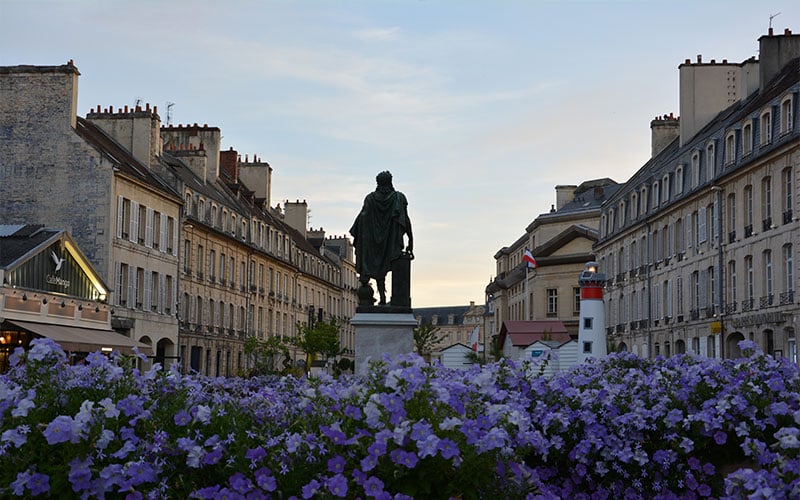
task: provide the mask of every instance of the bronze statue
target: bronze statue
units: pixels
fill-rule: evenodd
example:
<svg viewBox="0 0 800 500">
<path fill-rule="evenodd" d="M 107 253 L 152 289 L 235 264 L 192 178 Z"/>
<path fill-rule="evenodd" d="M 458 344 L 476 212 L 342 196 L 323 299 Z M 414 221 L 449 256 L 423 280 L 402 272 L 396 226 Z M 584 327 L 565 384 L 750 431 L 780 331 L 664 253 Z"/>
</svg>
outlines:
<svg viewBox="0 0 800 500">
<path fill-rule="evenodd" d="M 407 263 L 413 258 L 413 238 L 411 224 L 407 211 L 407 200 L 404 194 L 393 189 L 391 172 L 385 171 L 378 174 L 376 178 L 377 184 L 376 190 L 366 196 L 363 206 L 350 231 L 353 237 L 356 256 L 356 267 L 361 285 L 359 291 L 360 305 L 374 305 L 373 291 L 369 285 L 370 278 L 376 281 L 380 297 L 379 305 L 386 305 L 386 292 L 385 277 L 391 270 L 393 284 L 392 305 L 410 306 L 410 297 L 395 297 L 395 282 L 402 283 L 401 288 L 410 291 L 410 268 Z M 409 270 L 404 273 L 393 272 L 393 268 L 399 260 L 404 260 L 407 265 L 399 267 Z M 408 244 L 403 252 L 404 235 L 408 236 Z M 404 277 L 399 274 L 409 274 Z"/>
</svg>

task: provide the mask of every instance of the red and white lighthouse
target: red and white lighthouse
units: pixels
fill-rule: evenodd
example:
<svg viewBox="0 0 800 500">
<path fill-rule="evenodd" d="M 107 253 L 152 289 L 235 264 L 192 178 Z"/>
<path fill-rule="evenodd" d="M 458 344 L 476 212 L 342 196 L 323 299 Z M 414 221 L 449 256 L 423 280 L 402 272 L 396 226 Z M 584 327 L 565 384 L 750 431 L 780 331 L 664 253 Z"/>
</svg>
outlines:
<svg viewBox="0 0 800 500">
<path fill-rule="evenodd" d="M 606 282 L 606 278 L 604 274 L 598 272 L 598 262 L 587 262 L 578 279 L 581 292 L 579 329 L 578 338 L 578 363 L 583 363 L 588 358 L 606 356 L 607 354 L 605 323 L 605 313 L 603 299 L 603 288 Z"/>
</svg>

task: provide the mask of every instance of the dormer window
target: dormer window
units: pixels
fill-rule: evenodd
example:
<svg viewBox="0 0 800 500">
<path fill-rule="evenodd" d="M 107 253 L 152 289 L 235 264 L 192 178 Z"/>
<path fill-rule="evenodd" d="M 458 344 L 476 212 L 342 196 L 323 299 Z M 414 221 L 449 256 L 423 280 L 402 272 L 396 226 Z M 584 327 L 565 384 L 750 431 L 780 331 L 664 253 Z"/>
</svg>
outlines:
<svg viewBox="0 0 800 500">
<path fill-rule="evenodd" d="M 659 185 L 658 181 L 657 181 L 652 184 L 652 190 L 651 194 L 652 200 L 652 208 L 657 208 L 660 202 L 659 197 Z"/>
<path fill-rule="evenodd" d="M 705 181 L 708 181 L 712 179 L 715 172 L 715 153 L 714 142 L 707 144 L 706 151 L 706 172 Z"/>
<path fill-rule="evenodd" d="M 692 187 L 695 188 L 700 184 L 700 156 L 698 151 L 694 151 L 692 155 L 691 159 L 692 181 L 693 179 Z"/>
<path fill-rule="evenodd" d="M 780 112 L 780 132 L 782 135 L 791 132 L 793 128 L 793 99 L 791 95 L 784 98 L 781 103 Z"/>
<path fill-rule="evenodd" d="M 683 184 L 684 180 L 684 169 L 683 165 L 679 165 L 676 169 L 675 176 L 676 181 L 675 184 L 675 193 L 678 194 L 682 193 Z"/>
<path fill-rule="evenodd" d="M 725 141 L 725 165 L 731 165 L 735 162 L 736 148 L 736 138 L 735 131 L 730 131 L 726 134 Z"/>
<path fill-rule="evenodd" d="M 751 121 L 747 121 L 743 126 L 742 131 L 742 155 L 746 156 L 752 153 L 753 143 L 753 125 Z"/>
<path fill-rule="evenodd" d="M 642 215 L 646 213 L 647 209 L 647 187 L 643 186 L 640 191 L 640 204 L 641 210 L 640 212 Z"/>
<path fill-rule="evenodd" d="M 761 114 L 760 121 L 760 145 L 763 146 L 772 143 L 772 116 L 771 111 L 767 110 Z"/>
<path fill-rule="evenodd" d="M 635 220 L 638 216 L 639 209 L 638 206 L 638 196 L 635 192 L 631 194 L 631 207 L 632 213 L 631 218 Z"/>
<path fill-rule="evenodd" d="M 669 175 L 667 174 L 663 177 L 661 186 L 662 188 L 662 197 L 661 202 L 666 204 L 669 200 L 670 195 L 669 188 Z"/>
<path fill-rule="evenodd" d="M 620 222 L 620 227 L 624 227 L 626 223 L 626 206 L 625 201 L 621 201 L 619 206 Z"/>
</svg>

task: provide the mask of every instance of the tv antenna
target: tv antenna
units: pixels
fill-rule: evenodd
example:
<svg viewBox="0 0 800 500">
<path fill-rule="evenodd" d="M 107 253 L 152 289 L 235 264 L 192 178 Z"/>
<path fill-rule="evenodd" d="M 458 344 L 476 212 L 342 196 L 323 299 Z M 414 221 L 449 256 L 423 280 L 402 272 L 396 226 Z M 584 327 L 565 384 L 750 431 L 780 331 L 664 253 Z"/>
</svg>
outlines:
<svg viewBox="0 0 800 500">
<path fill-rule="evenodd" d="M 173 102 L 169 102 L 169 100 L 166 104 L 167 111 L 166 114 L 166 122 L 167 126 L 171 126 L 172 114 L 172 107 L 176 104 Z"/>
<path fill-rule="evenodd" d="M 781 12 L 779 12 L 775 14 L 769 16 L 769 28 L 772 29 L 772 22 L 774 18 L 781 14 Z"/>
</svg>

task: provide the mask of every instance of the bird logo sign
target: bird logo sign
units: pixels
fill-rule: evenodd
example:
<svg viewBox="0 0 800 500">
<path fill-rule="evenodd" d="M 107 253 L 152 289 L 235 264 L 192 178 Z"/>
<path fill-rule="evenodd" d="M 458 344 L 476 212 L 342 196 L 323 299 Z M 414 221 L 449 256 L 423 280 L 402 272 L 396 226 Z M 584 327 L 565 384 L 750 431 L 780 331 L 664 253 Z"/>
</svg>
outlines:
<svg viewBox="0 0 800 500">
<path fill-rule="evenodd" d="M 51 256 L 53 260 L 55 265 L 55 269 L 54 272 L 59 272 L 61 269 L 65 261 L 65 258 L 61 258 L 54 252 L 56 251 L 51 251 Z"/>
</svg>

